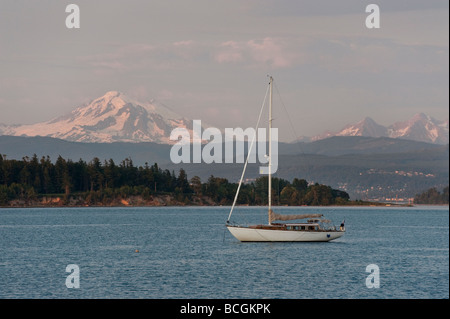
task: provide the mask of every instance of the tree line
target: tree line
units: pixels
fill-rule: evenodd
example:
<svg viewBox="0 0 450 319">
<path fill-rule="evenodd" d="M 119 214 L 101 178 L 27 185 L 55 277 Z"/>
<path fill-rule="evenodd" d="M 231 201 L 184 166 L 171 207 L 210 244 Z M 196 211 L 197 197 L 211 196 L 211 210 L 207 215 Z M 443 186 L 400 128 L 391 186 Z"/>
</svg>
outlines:
<svg viewBox="0 0 450 319">
<path fill-rule="evenodd" d="M 414 198 L 414 203 L 417 204 L 449 204 L 449 186 L 448 186 L 443 189 L 442 193 L 440 192 L 435 188 L 431 188 L 421 193 L 416 195 Z"/>
<path fill-rule="evenodd" d="M 20 200 L 29 201 L 36 200 L 43 196 L 61 196 L 67 204 L 71 196 L 80 196 L 86 199 L 87 204 L 103 204 L 113 199 L 140 196 L 147 200 L 156 195 L 173 195 L 176 201 L 186 204 L 191 204 L 194 197 L 206 197 L 219 205 L 228 205 L 233 202 L 238 184 L 229 182 L 226 178 L 216 177 L 212 175 L 204 182 L 196 175 L 189 180 L 184 168 L 176 172 L 160 168 L 157 163 L 152 165 L 136 166 L 129 157 L 117 164 L 111 159 L 103 161 L 96 157 L 89 162 L 83 160 L 75 161 L 58 157 L 54 164 L 49 156 L 38 158 L 35 153 L 31 158 L 23 156 L 22 160 L 8 159 L 0 154 L 0 205 L 6 205 L 13 200 Z M 348 193 L 334 189 L 329 186 L 317 184 L 308 184 L 307 180 L 295 178 L 292 182 L 274 176 L 272 180 L 272 202 L 276 205 L 323 205 L 344 204 L 349 201 Z M 242 184 L 236 204 L 259 205 L 267 205 L 268 200 L 267 195 L 268 189 L 267 176 L 262 176 L 251 182 Z"/>
</svg>

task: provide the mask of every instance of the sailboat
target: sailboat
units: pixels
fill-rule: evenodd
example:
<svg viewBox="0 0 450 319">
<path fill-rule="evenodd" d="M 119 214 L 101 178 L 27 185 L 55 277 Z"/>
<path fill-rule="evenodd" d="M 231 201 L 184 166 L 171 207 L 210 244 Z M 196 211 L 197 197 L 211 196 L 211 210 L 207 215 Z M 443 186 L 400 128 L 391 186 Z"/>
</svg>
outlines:
<svg viewBox="0 0 450 319">
<path fill-rule="evenodd" d="M 271 133 L 272 127 L 272 107 L 273 77 L 269 76 L 270 107 L 269 108 L 269 127 L 268 168 L 268 224 L 250 225 L 240 225 L 230 223 L 230 218 L 236 203 L 253 143 L 254 138 L 249 148 L 248 154 L 241 177 L 229 215 L 226 223 L 226 227 L 235 238 L 242 242 L 327 242 L 341 237 L 345 232 L 344 222 L 338 227 L 331 224 L 331 221 L 323 218 L 323 214 L 299 214 L 283 215 L 275 213 L 272 209 L 271 190 L 272 178 L 271 166 L 272 162 L 272 137 Z M 283 222 L 290 220 L 306 220 L 304 221 L 287 223 Z"/>
</svg>

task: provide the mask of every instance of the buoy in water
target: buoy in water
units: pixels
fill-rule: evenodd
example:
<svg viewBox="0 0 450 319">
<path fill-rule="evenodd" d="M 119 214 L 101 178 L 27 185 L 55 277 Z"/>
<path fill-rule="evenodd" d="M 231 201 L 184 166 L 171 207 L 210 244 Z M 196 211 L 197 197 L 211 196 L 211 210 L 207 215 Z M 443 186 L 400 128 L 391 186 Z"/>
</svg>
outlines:
<svg viewBox="0 0 450 319">
<path fill-rule="evenodd" d="M 139 250 L 137 249 L 136 248 L 135 253 L 139 253 Z"/>
</svg>

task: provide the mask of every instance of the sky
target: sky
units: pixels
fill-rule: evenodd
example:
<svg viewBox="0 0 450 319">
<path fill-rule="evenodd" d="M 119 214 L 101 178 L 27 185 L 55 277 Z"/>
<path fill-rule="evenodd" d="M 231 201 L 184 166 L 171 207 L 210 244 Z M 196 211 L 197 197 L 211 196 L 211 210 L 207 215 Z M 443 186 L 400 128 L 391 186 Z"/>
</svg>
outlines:
<svg viewBox="0 0 450 319">
<path fill-rule="evenodd" d="M 267 74 L 274 76 L 276 88 L 274 96 L 274 127 L 278 127 L 281 140 L 291 140 L 297 137 L 321 134 L 326 130 L 337 131 L 347 124 L 370 117 L 380 124 L 387 125 L 406 120 L 421 112 L 440 120 L 449 119 L 449 2 L 445 0 L 341 0 L 132 0 L 60 1 L 2 0 L 0 11 L 0 124 L 30 124 L 48 120 L 64 114 L 112 90 L 116 90 L 142 101 L 155 100 L 184 116 L 218 128 L 254 127 L 268 82 Z M 67 29 L 65 8 L 72 2 L 80 7 L 80 28 Z M 366 5 L 376 3 L 380 10 L 380 28 L 366 28 Z"/>
</svg>

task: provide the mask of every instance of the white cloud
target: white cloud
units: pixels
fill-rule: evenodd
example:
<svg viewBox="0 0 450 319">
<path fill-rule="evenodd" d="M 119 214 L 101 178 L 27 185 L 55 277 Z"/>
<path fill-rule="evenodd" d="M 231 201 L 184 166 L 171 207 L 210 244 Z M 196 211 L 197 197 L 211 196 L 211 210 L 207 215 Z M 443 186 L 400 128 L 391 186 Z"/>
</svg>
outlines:
<svg viewBox="0 0 450 319">
<path fill-rule="evenodd" d="M 291 46 L 290 48 L 288 43 L 281 40 L 267 37 L 259 41 L 252 40 L 247 43 L 249 49 L 252 57 L 256 62 L 267 64 L 274 68 L 280 68 L 293 66 L 295 64 L 297 55 Z"/>
<path fill-rule="evenodd" d="M 227 41 L 225 42 L 220 44 L 218 49 L 214 57 L 215 61 L 221 63 L 235 62 L 239 62 L 243 61 L 243 50 L 242 45 L 237 42 L 233 41 Z"/>
<path fill-rule="evenodd" d="M 246 63 L 244 64 L 251 67 L 258 66 L 264 66 L 276 69 L 279 68 L 285 68 L 297 65 L 303 62 L 301 48 L 301 39 L 297 38 L 292 38 L 288 39 L 284 38 L 265 37 L 261 39 L 253 39 L 245 41 L 227 41 L 218 45 L 214 57 L 215 61 L 221 63 Z"/>
</svg>

